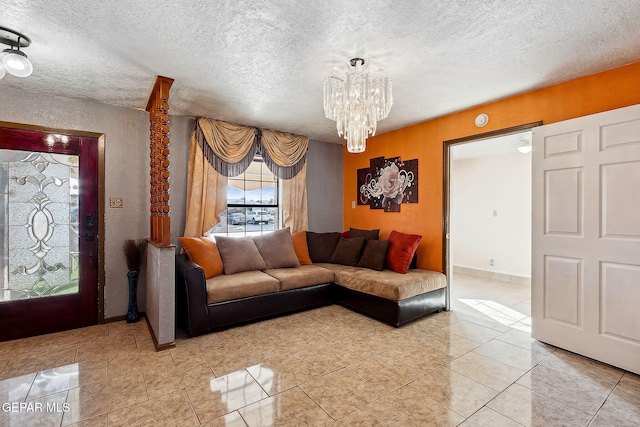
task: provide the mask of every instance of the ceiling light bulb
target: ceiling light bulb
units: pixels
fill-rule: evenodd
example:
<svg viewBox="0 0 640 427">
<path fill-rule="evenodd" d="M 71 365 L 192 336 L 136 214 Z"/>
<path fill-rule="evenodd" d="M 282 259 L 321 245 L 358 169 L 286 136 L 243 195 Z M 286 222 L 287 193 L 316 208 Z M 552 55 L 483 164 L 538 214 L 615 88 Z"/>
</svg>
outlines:
<svg viewBox="0 0 640 427">
<path fill-rule="evenodd" d="M 5 51 L 7 53 L 2 59 L 2 63 L 7 72 L 15 76 L 20 77 L 27 77 L 32 74 L 33 69 L 32 65 L 25 54 L 18 50 L 10 50 L 9 52 Z"/>
<path fill-rule="evenodd" d="M 520 153 L 526 154 L 531 152 L 532 150 L 532 146 L 530 145 L 524 145 L 517 147 L 517 149 Z"/>
</svg>

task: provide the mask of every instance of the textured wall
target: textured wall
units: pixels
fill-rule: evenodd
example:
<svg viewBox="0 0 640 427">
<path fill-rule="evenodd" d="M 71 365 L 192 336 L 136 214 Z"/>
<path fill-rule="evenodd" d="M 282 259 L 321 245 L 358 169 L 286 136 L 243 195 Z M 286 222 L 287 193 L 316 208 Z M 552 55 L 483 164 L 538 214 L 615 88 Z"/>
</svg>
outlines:
<svg viewBox="0 0 640 427">
<path fill-rule="evenodd" d="M 343 214 L 342 210 L 343 198 L 343 178 L 342 145 L 311 140 L 307 157 L 307 180 L 309 223 L 309 230 L 319 232 L 343 230 Z M 172 124 L 172 143 L 171 166 L 176 169 L 172 173 L 171 193 L 172 213 L 172 243 L 178 243 L 177 237 L 182 236 L 184 228 L 188 154 L 189 148 L 188 137 L 194 124 L 194 120 L 183 120 L 177 125 Z M 184 144 L 178 145 L 184 140 Z M 178 169 L 179 165 L 183 170 Z"/>
<path fill-rule="evenodd" d="M 147 254 L 147 286 L 146 290 L 147 298 L 146 316 L 152 329 L 158 345 L 161 346 L 173 343 L 175 336 L 175 248 L 159 248 L 154 245 L 149 244 Z"/>
<path fill-rule="evenodd" d="M 443 183 L 443 141 L 543 120 L 547 124 L 640 103 L 640 85 L 637 80 L 640 73 L 640 62 L 627 66 L 592 75 L 473 108 L 374 137 L 368 141 L 366 152 L 359 154 L 351 154 L 344 150 L 344 215 L 345 227 L 368 228 L 381 228 L 381 237 L 386 237 L 392 229 L 423 235 L 418 251 L 418 267 L 441 271 L 442 267 Z M 378 156 L 392 157 L 400 156 L 404 159 L 419 158 L 419 204 L 402 205 L 401 213 L 386 213 L 379 210 L 369 210 L 369 206 L 361 206 L 351 209 L 351 200 L 356 200 L 356 170 L 369 166 L 369 159 Z M 478 129 L 474 123 L 475 116 L 485 112 L 489 117 L 488 126 Z"/>
<path fill-rule="evenodd" d="M 128 300 L 126 266 L 121 247 L 124 240 L 146 238 L 149 234 L 149 129 L 148 114 L 144 111 L 112 106 L 91 101 L 37 94 L 0 86 L 0 121 L 20 123 L 55 128 L 105 133 L 105 318 L 126 315 Z M 311 141 L 308 157 L 308 193 L 311 231 L 325 231 L 342 229 L 342 145 Z M 195 120 L 184 117 L 171 116 L 171 156 L 171 190 L 172 243 L 176 244 L 184 229 L 184 225 L 189 137 Z M 146 307 L 145 271 L 143 267 L 139 281 L 138 305 L 141 311 Z M 109 208 L 108 200 L 112 198 L 123 198 L 124 208 Z"/>
<path fill-rule="evenodd" d="M 307 186 L 308 196 L 309 230 L 315 232 L 338 231 L 343 231 L 343 217 L 342 213 L 343 199 L 343 180 L 342 145 L 311 140 L 308 153 Z"/>
<path fill-rule="evenodd" d="M 94 102 L 32 93 L 0 86 L 0 120 L 46 127 L 105 133 L 105 191 L 106 203 L 104 223 L 105 227 L 105 318 L 127 314 L 128 293 L 126 274 L 127 270 L 121 248 L 124 240 L 128 238 L 136 239 L 149 237 L 149 133 L 148 114 L 143 111 L 111 106 Z M 192 120 L 180 117 L 171 117 L 172 159 L 172 180 L 181 181 L 183 174 L 175 172 L 176 166 L 186 164 L 187 140 Z M 139 305 L 140 311 L 146 308 L 145 273 L 140 276 Z M 108 208 L 108 201 L 110 197 L 124 198 L 124 208 Z M 184 205 L 184 196 L 172 190 L 172 206 Z M 176 233 L 179 225 L 172 226 Z"/>
<path fill-rule="evenodd" d="M 170 127 L 171 131 L 170 136 L 171 143 L 170 166 L 171 171 L 170 186 L 171 224 L 171 240 L 172 244 L 179 245 L 178 237 L 183 235 L 185 223 L 185 217 L 187 177 L 188 160 L 190 141 L 190 135 L 194 125 L 195 120 L 183 117 L 171 117 Z"/>
</svg>

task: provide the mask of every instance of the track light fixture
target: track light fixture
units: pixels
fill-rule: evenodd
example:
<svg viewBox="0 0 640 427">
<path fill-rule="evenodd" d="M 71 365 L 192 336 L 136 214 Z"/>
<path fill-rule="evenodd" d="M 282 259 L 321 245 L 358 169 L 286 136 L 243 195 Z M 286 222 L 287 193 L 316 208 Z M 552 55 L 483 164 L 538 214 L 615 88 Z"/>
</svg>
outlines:
<svg viewBox="0 0 640 427">
<path fill-rule="evenodd" d="M 32 74 L 33 67 L 27 56 L 21 49 L 30 45 L 31 39 L 24 35 L 16 31 L 0 26 L 0 43 L 10 46 L 8 49 L 4 49 L 0 54 L 0 80 L 8 73 L 18 77 L 26 77 Z"/>
</svg>

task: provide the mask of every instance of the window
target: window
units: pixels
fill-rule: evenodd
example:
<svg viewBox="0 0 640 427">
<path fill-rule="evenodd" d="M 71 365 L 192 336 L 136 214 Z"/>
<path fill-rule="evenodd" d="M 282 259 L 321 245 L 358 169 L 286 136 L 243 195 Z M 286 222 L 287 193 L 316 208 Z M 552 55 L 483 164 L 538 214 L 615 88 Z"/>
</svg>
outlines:
<svg viewBox="0 0 640 427">
<path fill-rule="evenodd" d="M 211 229 L 211 235 L 224 235 L 232 237 L 240 237 L 258 235 L 281 228 L 280 220 L 279 195 L 279 184 L 278 179 L 267 167 L 257 154 L 254 160 L 243 174 L 228 179 L 227 194 L 227 208 L 220 216 L 220 222 Z"/>
</svg>

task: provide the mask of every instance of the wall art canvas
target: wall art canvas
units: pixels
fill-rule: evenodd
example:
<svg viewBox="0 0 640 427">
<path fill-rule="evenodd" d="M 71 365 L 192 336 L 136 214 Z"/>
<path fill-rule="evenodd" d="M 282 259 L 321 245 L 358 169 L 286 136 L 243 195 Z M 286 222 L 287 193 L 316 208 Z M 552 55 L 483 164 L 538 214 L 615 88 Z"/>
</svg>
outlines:
<svg viewBox="0 0 640 427">
<path fill-rule="evenodd" d="M 358 205 L 369 205 L 371 209 L 382 209 L 386 212 L 400 212 L 401 203 L 418 203 L 418 159 L 402 161 L 400 157 L 389 158 L 379 157 L 371 159 L 369 168 L 357 169 Z"/>
</svg>

